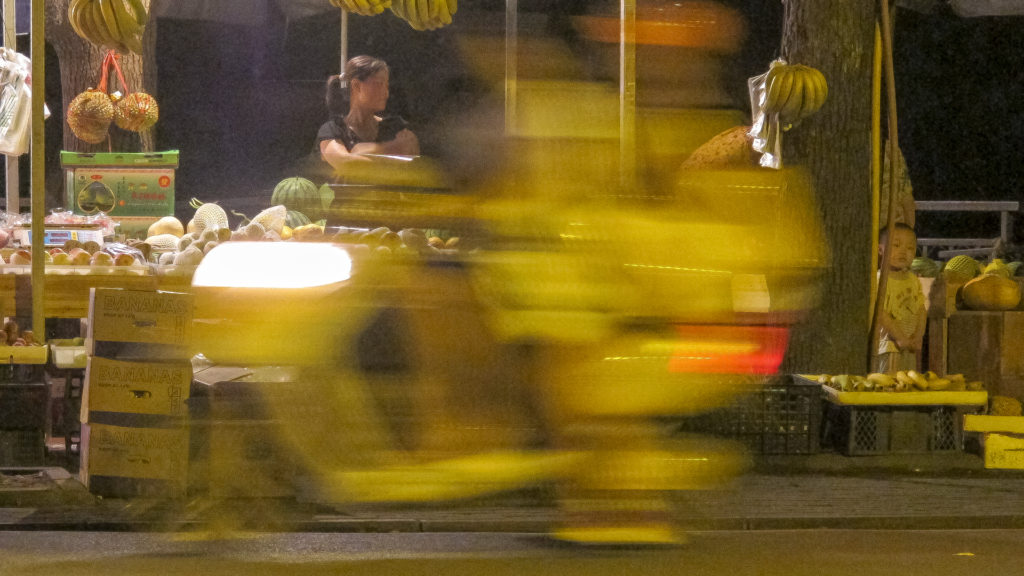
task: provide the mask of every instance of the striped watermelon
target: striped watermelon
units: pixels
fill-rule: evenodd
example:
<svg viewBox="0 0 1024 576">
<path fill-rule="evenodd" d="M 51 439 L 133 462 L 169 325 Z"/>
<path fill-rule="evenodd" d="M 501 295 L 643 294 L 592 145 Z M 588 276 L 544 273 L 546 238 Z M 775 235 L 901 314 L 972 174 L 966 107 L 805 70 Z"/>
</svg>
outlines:
<svg viewBox="0 0 1024 576">
<path fill-rule="evenodd" d="M 302 213 L 313 219 L 321 219 L 324 207 L 319 189 L 312 181 L 301 177 L 290 177 L 279 182 L 274 188 L 271 200 L 271 205 L 284 205 L 290 210 L 294 210 Z"/>
<path fill-rule="evenodd" d="M 285 225 L 293 229 L 305 225 L 312 223 L 309 217 L 301 212 L 294 210 L 288 210 L 285 219 Z"/>
</svg>

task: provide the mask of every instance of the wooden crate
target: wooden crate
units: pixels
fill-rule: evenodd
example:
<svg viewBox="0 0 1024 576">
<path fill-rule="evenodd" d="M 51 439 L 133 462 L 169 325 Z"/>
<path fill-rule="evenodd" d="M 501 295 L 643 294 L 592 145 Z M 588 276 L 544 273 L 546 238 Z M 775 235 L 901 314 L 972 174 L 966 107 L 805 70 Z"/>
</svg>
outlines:
<svg viewBox="0 0 1024 576">
<path fill-rule="evenodd" d="M 947 319 L 946 373 L 963 373 L 968 380 L 980 380 L 986 383 L 990 395 L 1016 396 L 1024 391 L 1020 385 L 1024 380 L 1024 311 L 989 312 L 975 311 L 958 311 Z"/>
</svg>

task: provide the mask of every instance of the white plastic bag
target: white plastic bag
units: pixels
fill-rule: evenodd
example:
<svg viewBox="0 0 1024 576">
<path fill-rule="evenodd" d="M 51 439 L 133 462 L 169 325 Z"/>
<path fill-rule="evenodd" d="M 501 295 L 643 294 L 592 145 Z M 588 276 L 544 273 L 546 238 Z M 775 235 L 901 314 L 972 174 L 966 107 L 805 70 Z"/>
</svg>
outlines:
<svg viewBox="0 0 1024 576">
<path fill-rule="evenodd" d="M 31 62 L 29 58 L 13 50 L 6 48 L 0 48 L 0 153 L 12 156 L 22 155 L 28 151 L 30 142 L 32 97 L 31 86 Z M 44 106 L 44 118 L 49 118 L 49 110 Z"/>
<path fill-rule="evenodd" d="M 762 154 L 759 163 L 762 167 L 782 169 L 781 142 L 781 134 L 782 130 L 777 114 L 767 114 L 764 110 L 767 88 L 765 84 L 768 72 L 748 79 L 748 91 L 750 95 L 752 126 L 748 134 L 753 138 L 752 149 Z M 770 65 L 774 66 L 787 63 L 784 59 L 775 59 Z"/>
</svg>

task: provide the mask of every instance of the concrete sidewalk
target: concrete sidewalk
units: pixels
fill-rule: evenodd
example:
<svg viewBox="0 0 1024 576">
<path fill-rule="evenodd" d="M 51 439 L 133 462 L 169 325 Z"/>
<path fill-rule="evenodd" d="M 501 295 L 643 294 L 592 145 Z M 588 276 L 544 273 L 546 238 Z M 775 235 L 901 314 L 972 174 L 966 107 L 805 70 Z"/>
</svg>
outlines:
<svg viewBox="0 0 1024 576">
<path fill-rule="evenodd" d="M 714 490 L 680 492 L 674 496 L 680 524 L 693 530 L 736 530 L 846 528 L 883 529 L 1024 528 L 1024 471 L 985 470 L 978 456 L 958 453 L 941 455 L 911 455 L 859 458 L 830 454 L 760 458 L 755 469 Z M 158 531 L 189 530 L 205 526 L 211 518 L 232 518 L 247 529 L 279 531 L 353 532 L 446 532 L 457 531 L 546 532 L 559 516 L 550 491 L 543 488 L 472 501 L 433 506 L 335 509 L 288 500 L 238 500 L 219 503 L 97 499 L 62 468 L 36 471 L 34 486 L 0 486 L 0 530 L 135 530 Z"/>
</svg>

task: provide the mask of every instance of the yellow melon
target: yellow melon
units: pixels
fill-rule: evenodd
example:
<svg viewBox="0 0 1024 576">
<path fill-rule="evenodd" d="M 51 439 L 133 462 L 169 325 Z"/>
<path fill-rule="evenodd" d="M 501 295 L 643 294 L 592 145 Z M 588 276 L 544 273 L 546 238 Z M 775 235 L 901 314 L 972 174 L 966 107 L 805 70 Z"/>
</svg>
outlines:
<svg viewBox="0 0 1024 576">
<path fill-rule="evenodd" d="M 989 310 L 993 311 L 1014 309 L 1019 303 L 1021 296 L 1020 286 L 1017 282 L 999 274 L 989 274 L 982 275 L 967 282 L 962 289 L 963 302 L 968 307 L 975 310 Z"/>
</svg>

